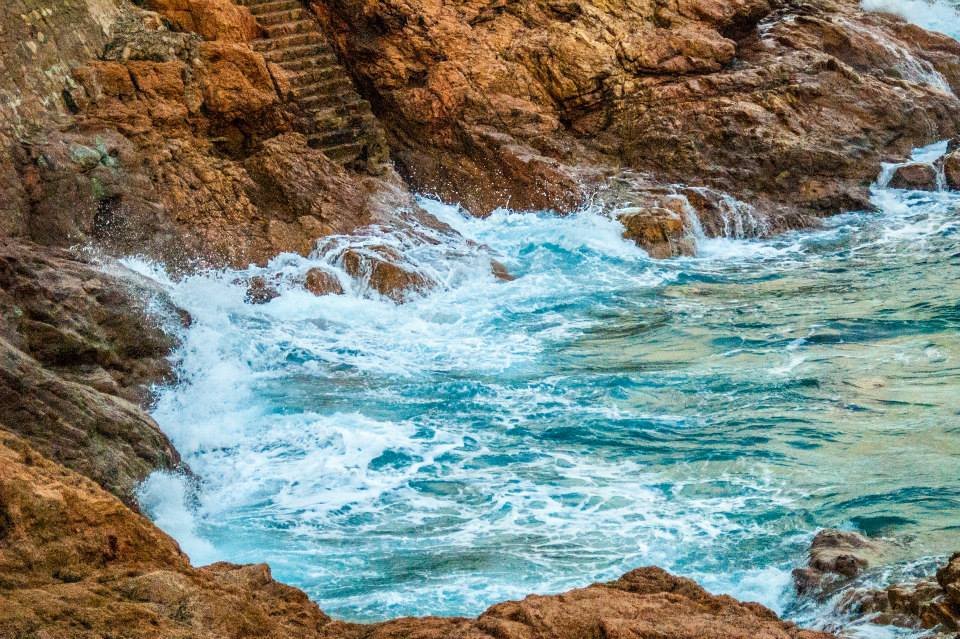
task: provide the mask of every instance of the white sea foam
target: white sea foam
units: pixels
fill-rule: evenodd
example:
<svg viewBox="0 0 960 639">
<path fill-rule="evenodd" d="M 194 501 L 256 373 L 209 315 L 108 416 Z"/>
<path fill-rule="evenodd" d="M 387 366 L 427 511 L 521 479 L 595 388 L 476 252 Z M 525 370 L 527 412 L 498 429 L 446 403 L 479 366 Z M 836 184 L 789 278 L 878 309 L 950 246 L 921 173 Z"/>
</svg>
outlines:
<svg viewBox="0 0 960 639">
<path fill-rule="evenodd" d="M 940 32 L 955 38 L 960 38 L 960 13 L 955 6 L 943 0 L 861 0 L 861 4 L 865 10 L 895 14 L 910 22 L 929 30 Z"/>
<path fill-rule="evenodd" d="M 792 537 L 766 542 L 742 564 L 733 554 L 769 533 L 766 521 L 784 521 L 808 495 L 794 494 L 761 456 L 726 457 L 725 441 L 763 419 L 780 386 L 816 374 L 821 361 L 803 326 L 763 328 L 737 328 L 735 336 L 711 332 L 753 316 L 762 300 L 712 299 L 711 280 L 782 275 L 792 265 L 814 264 L 838 251 L 892 250 L 950 231 L 949 194 L 932 194 L 921 214 L 909 194 L 877 188 L 874 195 L 886 211 L 881 225 L 869 214 L 842 216 L 816 232 L 792 234 L 771 240 L 700 238 L 700 257 L 655 261 L 622 236 L 622 225 L 591 210 L 562 217 L 499 211 L 482 220 L 430 199 L 421 204 L 467 238 L 444 237 L 421 245 L 402 235 L 333 238 L 308 258 L 282 254 L 264 268 L 203 273 L 173 280 L 152 263 L 127 259 L 126 266 L 159 283 L 194 319 L 177 354 L 181 383 L 161 393 L 154 415 L 199 478 L 198 491 L 181 476 L 157 473 L 141 487 L 141 502 L 157 523 L 177 537 L 194 560 L 270 561 L 279 577 L 305 587 L 327 609 L 356 618 L 379 618 L 408 613 L 476 613 L 495 601 L 535 592 L 557 592 L 593 579 L 612 578 L 638 565 L 657 564 L 699 577 L 709 588 L 787 610 L 790 560 L 805 542 Z M 375 241 L 402 246 L 411 266 L 441 283 L 437 290 L 399 306 L 343 272 L 336 257 L 344 245 L 368 246 Z M 347 295 L 314 297 L 297 284 L 308 268 L 327 267 L 344 281 Z M 737 423 L 725 431 L 708 431 L 712 420 L 729 408 L 752 383 L 765 387 Z M 245 302 L 245 278 L 260 274 L 278 283 L 280 297 L 260 306 Z M 501 283 L 490 274 L 489 259 L 501 260 L 518 279 Z M 651 302 L 656 290 L 690 280 L 673 296 Z M 658 334 L 658 325 L 688 317 L 678 333 Z M 594 386 L 577 385 L 582 369 L 597 375 Z M 710 443 L 693 444 L 700 431 L 712 432 Z M 701 446 L 719 446 L 715 457 L 699 455 Z M 790 448 L 775 463 L 786 464 L 797 453 Z M 781 345 L 762 352 L 764 339 Z M 637 335 L 631 342 L 608 334 Z"/>
</svg>

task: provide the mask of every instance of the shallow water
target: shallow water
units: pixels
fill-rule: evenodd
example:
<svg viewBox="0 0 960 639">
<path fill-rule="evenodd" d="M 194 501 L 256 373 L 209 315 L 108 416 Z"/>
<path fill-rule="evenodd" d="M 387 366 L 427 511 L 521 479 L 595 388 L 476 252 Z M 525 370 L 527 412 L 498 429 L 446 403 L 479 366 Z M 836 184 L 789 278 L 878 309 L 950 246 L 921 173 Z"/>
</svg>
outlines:
<svg viewBox="0 0 960 639">
<path fill-rule="evenodd" d="M 822 613 L 795 606 L 789 576 L 818 527 L 843 527 L 892 538 L 902 547 L 896 563 L 956 551 L 960 487 L 960 195 L 876 189 L 878 211 L 828 219 L 825 228 L 766 240 L 700 239 L 700 257 L 655 261 L 621 238 L 619 224 L 588 211 L 565 218 L 501 211 L 481 221 L 433 200 L 422 204 L 480 246 L 443 241 L 411 251 L 415 263 L 442 283 L 441 289 L 401 307 L 371 295 L 350 281 L 348 295 L 317 298 L 292 286 L 267 305 L 248 305 L 236 277 L 263 272 L 293 276 L 330 259 L 280 256 L 266 269 L 208 274 L 173 283 L 157 268 L 131 259 L 129 265 L 166 283 L 173 296 L 195 319 L 179 355 L 185 383 L 163 392 L 154 415 L 202 481 L 195 492 L 179 477 L 156 474 L 142 487 L 142 502 L 158 523 L 179 539 L 194 561 L 269 562 L 278 578 L 304 588 L 330 615 L 363 620 L 410 614 L 476 614 L 492 603 L 532 592 L 556 592 L 651 563 L 697 579 L 710 589 L 760 601 L 797 620 L 822 623 Z M 505 263 L 517 280 L 498 283 L 488 270 L 489 255 Z"/>
<path fill-rule="evenodd" d="M 699 257 L 656 261 L 622 238 L 620 225 L 589 210 L 565 218 L 501 211 L 482 221 L 433 200 L 421 203 L 472 242 L 424 228 L 418 241 L 397 233 L 366 238 L 336 238 L 311 259 L 282 255 L 264 269 L 210 273 L 173 282 L 156 266 L 130 259 L 127 265 L 163 283 L 194 319 L 178 355 L 183 383 L 162 393 L 154 415 L 201 480 L 196 484 L 159 472 L 142 485 L 141 501 L 155 521 L 178 539 L 194 561 L 270 562 L 277 578 L 303 588 L 331 615 L 364 621 L 409 614 L 476 614 L 494 602 L 535 592 L 557 592 L 653 563 L 697 579 L 711 590 L 761 602 L 802 623 L 870 637 L 894 636 L 898 631 L 858 624 L 793 598 L 790 579 L 816 529 L 837 526 L 891 539 L 899 550 L 865 579 L 877 585 L 924 574 L 958 543 L 960 496 L 960 194 L 898 191 L 877 187 L 873 197 L 879 211 L 833 217 L 820 229 L 761 240 L 698 238 Z M 440 283 L 436 291 L 399 307 L 338 270 L 331 245 L 385 243 L 399 247 L 415 267 Z M 245 304 L 242 278 L 263 273 L 292 281 L 316 265 L 338 272 L 348 294 L 316 298 L 290 283 L 266 306 Z M 960 37 L 956 3 L 915 0 L 862 0 L 866 9 L 895 12 L 925 27 Z M 491 256 L 505 263 L 517 280 L 499 283 L 489 271 Z M 917 151 L 916 160 L 929 161 L 945 149 L 936 145 Z"/>
</svg>

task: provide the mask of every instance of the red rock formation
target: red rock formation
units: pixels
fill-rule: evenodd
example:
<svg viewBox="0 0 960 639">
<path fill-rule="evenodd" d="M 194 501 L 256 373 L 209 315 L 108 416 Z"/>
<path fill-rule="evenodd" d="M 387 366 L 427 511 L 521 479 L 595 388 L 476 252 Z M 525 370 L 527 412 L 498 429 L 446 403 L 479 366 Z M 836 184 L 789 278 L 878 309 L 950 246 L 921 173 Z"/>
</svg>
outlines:
<svg viewBox="0 0 960 639">
<path fill-rule="evenodd" d="M 626 637 L 828 639 L 830 635 L 800 630 L 762 606 L 708 593 L 694 583 L 654 568 L 638 569 L 613 582 L 595 585 L 556 596 L 535 596 L 494 606 L 476 619 L 448 618 L 402 619 L 371 625 L 334 622 L 301 592 L 273 581 L 266 565 L 237 566 L 221 563 L 198 569 L 191 567 L 173 540 L 90 481 L 47 460 L 21 440 L 0 431 L 0 637 L 44 636 L 53 639 L 100 639 L 120 633 L 128 639 L 237 638 L 396 639 L 413 636 L 428 639 L 501 637 L 505 639 L 586 639 L 599 636 Z"/>
<path fill-rule="evenodd" d="M 626 166 L 648 172 L 657 180 L 706 185 L 727 191 L 770 212 L 828 213 L 867 206 L 867 189 L 882 159 L 905 156 L 910 148 L 956 131 L 960 104 L 945 85 L 960 87 L 957 62 L 960 44 L 883 15 L 865 15 L 854 0 L 708 2 L 704 0 L 675 3 L 487 1 L 357 0 L 316 0 L 313 4 L 388 125 L 394 155 L 414 187 L 460 201 L 479 214 L 497 206 L 569 210 L 582 196 L 584 183 L 598 176 L 597 167 Z"/>
</svg>

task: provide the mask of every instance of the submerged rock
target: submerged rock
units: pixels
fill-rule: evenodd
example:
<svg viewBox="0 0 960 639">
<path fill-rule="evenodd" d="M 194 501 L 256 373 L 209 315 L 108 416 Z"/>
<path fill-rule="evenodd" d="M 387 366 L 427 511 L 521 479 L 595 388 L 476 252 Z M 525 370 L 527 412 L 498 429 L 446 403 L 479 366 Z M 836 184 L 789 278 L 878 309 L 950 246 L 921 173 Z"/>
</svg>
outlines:
<svg viewBox="0 0 960 639">
<path fill-rule="evenodd" d="M 245 301 L 252 304 L 264 304 L 280 296 L 280 292 L 262 276 L 254 276 L 249 280 L 245 297 Z"/>
<path fill-rule="evenodd" d="M 897 168 L 894 172 L 889 183 L 890 187 L 898 189 L 921 190 L 925 190 L 930 191 L 937 190 L 937 172 L 935 167 L 927 163 L 908 163 Z"/>
</svg>

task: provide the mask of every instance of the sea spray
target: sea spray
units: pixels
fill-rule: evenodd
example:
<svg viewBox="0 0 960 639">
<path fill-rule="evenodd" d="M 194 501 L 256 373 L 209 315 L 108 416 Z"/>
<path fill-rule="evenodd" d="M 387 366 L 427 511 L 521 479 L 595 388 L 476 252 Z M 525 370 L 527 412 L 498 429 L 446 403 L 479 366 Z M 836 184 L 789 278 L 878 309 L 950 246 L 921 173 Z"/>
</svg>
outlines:
<svg viewBox="0 0 960 639">
<path fill-rule="evenodd" d="M 955 305 L 959 278 L 957 194 L 901 192 L 877 187 L 873 198 L 881 213 L 856 213 L 830 218 L 822 229 L 764 239 L 702 238 L 699 257 L 654 261 L 622 237 L 619 223 L 589 210 L 567 217 L 499 211 L 482 220 L 430 199 L 421 203 L 465 238 L 405 247 L 410 264 L 440 282 L 436 289 L 399 306 L 350 281 L 345 295 L 314 296 L 302 289 L 302 275 L 312 267 L 339 268 L 329 244 L 310 257 L 281 255 L 265 267 L 204 273 L 173 281 L 149 264 L 130 260 L 128 266 L 159 281 L 194 320 L 177 355 L 181 383 L 162 392 L 154 414 L 198 477 L 196 488 L 174 476 L 156 475 L 140 491 L 144 507 L 199 560 L 269 561 L 278 577 L 306 589 L 328 613 L 354 619 L 380 619 L 401 614 L 475 614 L 494 602 L 535 592 L 555 592 L 653 563 L 700 580 L 712 590 L 760 601 L 799 620 L 809 613 L 794 606 L 789 575 L 818 526 L 848 526 L 906 540 L 904 556 L 950 551 L 949 522 L 959 452 L 951 428 L 960 353 Z M 280 295 L 265 305 L 247 304 L 245 283 L 252 275 L 276 276 Z M 489 271 L 489 259 L 502 260 L 517 280 L 499 283 Z M 384 242 L 375 236 L 335 242 Z"/>
</svg>

